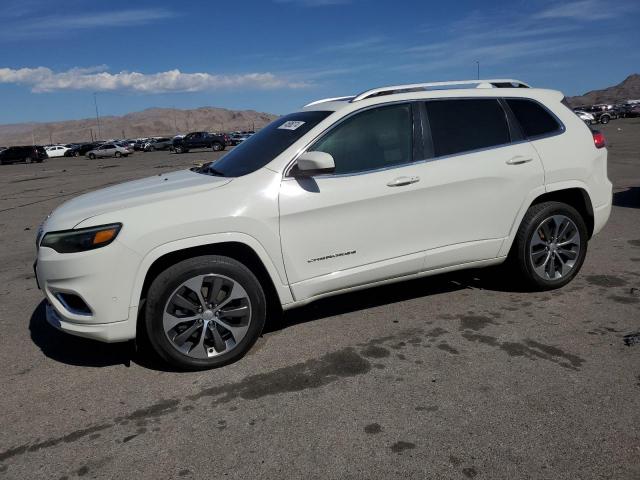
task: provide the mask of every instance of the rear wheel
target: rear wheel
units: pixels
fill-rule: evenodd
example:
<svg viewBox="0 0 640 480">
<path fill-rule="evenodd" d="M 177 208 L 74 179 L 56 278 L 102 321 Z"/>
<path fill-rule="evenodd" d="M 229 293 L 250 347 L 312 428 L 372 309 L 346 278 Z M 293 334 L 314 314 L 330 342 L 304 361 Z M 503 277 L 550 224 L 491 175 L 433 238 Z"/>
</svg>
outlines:
<svg viewBox="0 0 640 480">
<path fill-rule="evenodd" d="M 601 115 L 600 122 L 602 124 L 608 124 L 610 120 L 610 117 L 607 115 L 603 115 L 602 117 Z"/>
<path fill-rule="evenodd" d="M 558 202 L 545 202 L 530 207 L 522 221 L 515 240 L 512 253 L 513 258 L 524 280 L 532 287 L 539 290 L 555 289 L 564 286 L 574 278 L 580 269 L 584 261 L 587 249 L 588 233 L 585 221 L 578 211 L 569 205 Z"/>
<path fill-rule="evenodd" d="M 218 142 L 214 142 L 212 145 L 212 150 L 217 152 L 223 150 L 224 146 L 220 143 Z"/>
<path fill-rule="evenodd" d="M 184 151 L 183 150 L 182 147 L 178 146 L 174 148 L 175 153 L 180 154 Z"/>
<path fill-rule="evenodd" d="M 119 152 L 115 152 L 115 158 L 119 158 L 123 155 Z"/>
<path fill-rule="evenodd" d="M 209 255 L 197 257 L 180 262 L 161 273 L 153 282 L 149 290 L 145 307 L 146 325 L 150 342 L 156 352 L 167 362 L 177 367 L 190 370 L 206 369 L 225 365 L 242 357 L 256 341 L 264 326 L 266 314 L 264 291 L 254 274 L 241 263 L 229 257 Z"/>
<path fill-rule="evenodd" d="M 92 160 L 94 160 L 96 158 L 95 154 L 91 153 L 88 157 Z"/>
</svg>

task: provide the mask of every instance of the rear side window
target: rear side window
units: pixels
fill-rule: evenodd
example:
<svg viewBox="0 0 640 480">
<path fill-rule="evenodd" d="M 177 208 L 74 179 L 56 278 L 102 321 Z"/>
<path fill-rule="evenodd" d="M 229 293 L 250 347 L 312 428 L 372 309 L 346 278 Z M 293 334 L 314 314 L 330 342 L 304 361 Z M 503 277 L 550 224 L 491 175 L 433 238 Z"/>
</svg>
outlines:
<svg viewBox="0 0 640 480">
<path fill-rule="evenodd" d="M 555 118 L 546 109 L 536 102 L 525 99 L 507 99 L 506 101 L 519 123 L 525 136 L 529 138 L 552 134 L 561 130 L 561 126 Z"/>
<path fill-rule="evenodd" d="M 434 157 L 456 154 L 510 143 L 510 135 L 506 115 L 497 99 L 451 99 L 425 102 L 432 136 L 434 153 Z"/>
<path fill-rule="evenodd" d="M 353 173 L 379 169 L 412 162 L 413 130 L 412 113 L 410 104 L 400 104 L 371 109 L 357 114 L 341 123 L 310 148 L 311 151 L 319 151 L 331 154 L 335 162 L 335 174 Z"/>
</svg>

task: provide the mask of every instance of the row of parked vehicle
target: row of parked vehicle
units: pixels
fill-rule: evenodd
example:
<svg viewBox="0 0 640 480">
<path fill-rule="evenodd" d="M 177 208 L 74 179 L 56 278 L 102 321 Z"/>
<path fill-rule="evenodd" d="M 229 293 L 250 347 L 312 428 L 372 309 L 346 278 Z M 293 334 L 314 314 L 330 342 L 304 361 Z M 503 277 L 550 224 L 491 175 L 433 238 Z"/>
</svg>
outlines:
<svg viewBox="0 0 640 480">
<path fill-rule="evenodd" d="M 91 159 L 109 157 L 126 157 L 137 151 L 151 151 L 169 150 L 178 153 L 185 153 L 193 149 L 205 148 L 220 151 L 229 146 L 237 146 L 256 132 L 252 131 L 237 131 L 228 133 L 192 132 L 186 135 L 177 135 L 173 137 L 154 137 L 133 139 L 101 141 L 40 146 L 22 146 L 0 147 L 0 164 L 23 162 L 27 163 L 40 162 L 48 158 L 85 156 Z"/>
<path fill-rule="evenodd" d="M 588 106 L 580 106 L 573 109 L 576 114 L 584 121 L 588 124 L 608 124 L 612 119 L 625 118 L 629 118 L 640 117 L 640 100 L 634 100 L 621 104 L 600 104 Z"/>
</svg>

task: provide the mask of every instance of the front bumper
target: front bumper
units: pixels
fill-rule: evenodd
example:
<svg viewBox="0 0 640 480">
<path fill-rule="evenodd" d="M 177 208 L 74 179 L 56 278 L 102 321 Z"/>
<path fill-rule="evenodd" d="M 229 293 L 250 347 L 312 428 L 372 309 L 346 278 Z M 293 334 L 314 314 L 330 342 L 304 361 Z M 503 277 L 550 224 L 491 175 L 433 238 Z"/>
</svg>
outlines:
<svg viewBox="0 0 640 480">
<path fill-rule="evenodd" d="M 77 336 L 96 340 L 109 343 L 126 341 L 135 338 L 136 332 L 135 323 L 127 321 L 129 320 L 103 324 L 92 324 L 74 323 L 65 318 L 53 307 L 51 303 L 47 300 L 46 305 L 46 319 L 49 324 L 61 331 Z M 134 306 L 131 314 L 136 315 Z"/>
<path fill-rule="evenodd" d="M 135 338 L 136 332 L 137 307 L 131 307 L 131 295 L 133 283 L 140 261 L 139 256 L 116 240 L 106 247 L 85 252 L 61 254 L 49 248 L 39 248 L 36 262 L 34 266 L 37 282 L 47 301 L 46 317 L 49 323 L 61 330 L 76 335 L 108 342 L 124 341 Z M 69 295 L 79 298 L 88 307 L 79 311 L 64 300 Z"/>
</svg>

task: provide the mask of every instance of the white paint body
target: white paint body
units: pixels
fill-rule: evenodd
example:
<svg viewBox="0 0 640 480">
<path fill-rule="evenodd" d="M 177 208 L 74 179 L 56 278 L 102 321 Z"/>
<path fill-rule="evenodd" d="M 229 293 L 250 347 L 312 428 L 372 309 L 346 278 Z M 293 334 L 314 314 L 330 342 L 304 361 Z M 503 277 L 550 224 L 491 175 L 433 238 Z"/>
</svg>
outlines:
<svg viewBox="0 0 640 480">
<path fill-rule="evenodd" d="M 135 338 L 137 318 L 145 276 L 153 263 L 165 254 L 192 247 L 235 241 L 251 248 L 264 264 L 284 308 L 290 308 L 329 295 L 378 284 L 474 266 L 494 265 L 505 260 L 524 214 L 535 199 L 546 192 L 580 187 L 588 196 L 594 215 L 594 235 L 605 225 L 611 209 L 612 186 L 607 177 L 607 149 L 596 149 L 589 128 L 572 112 L 561 104 L 562 93 L 548 90 L 513 88 L 464 89 L 398 93 L 355 101 L 333 101 L 314 103 L 305 109 L 334 112 L 260 170 L 238 178 L 222 178 L 185 170 L 130 182 L 80 196 L 62 205 L 42 224 L 43 233 L 119 222 L 124 226 L 115 241 L 106 247 L 81 253 L 62 254 L 42 246 L 37 255 L 37 278 L 50 305 L 46 314 L 51 323 L 70 333 L 111 342 Z M 357 110 L 390 102 L 440 98 L 467 98 L 472 97 L 519 97 L 535 99 L 550 109 L 565 126 L 565 131 L 556 136 L 352 175 L 321 175 L 303 180 L 286 176 L 297 156 L 330 127 Z M 55 292 L 71 292 L 80 296 L 92 309 L 92 315 L 75 315 L 57 300 Z M 398 188 L 387 185 L 402 176 L 420 180 Z M 518 156 L 531 160 L 515 166 L 506 162 Z"/>
</svg>

